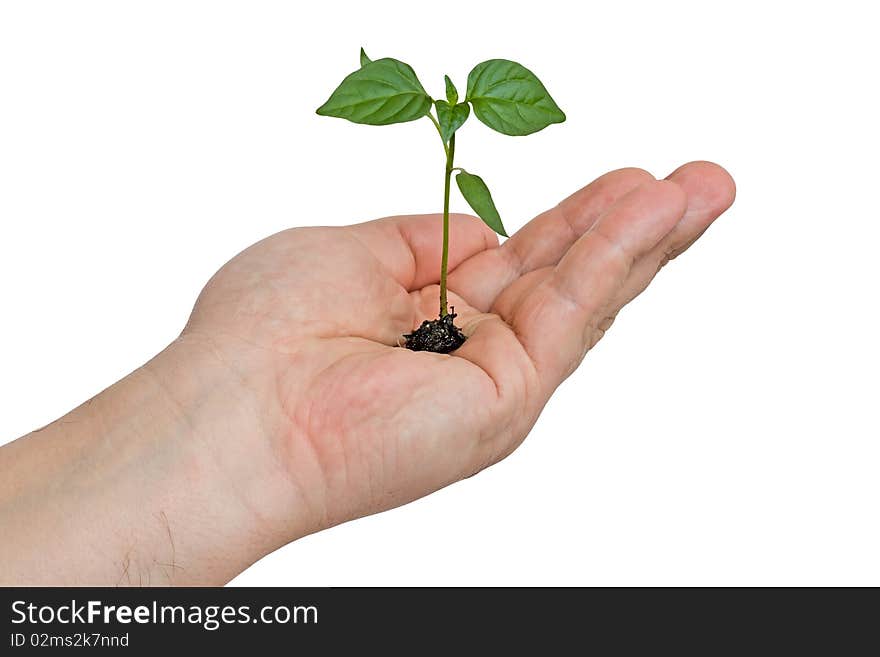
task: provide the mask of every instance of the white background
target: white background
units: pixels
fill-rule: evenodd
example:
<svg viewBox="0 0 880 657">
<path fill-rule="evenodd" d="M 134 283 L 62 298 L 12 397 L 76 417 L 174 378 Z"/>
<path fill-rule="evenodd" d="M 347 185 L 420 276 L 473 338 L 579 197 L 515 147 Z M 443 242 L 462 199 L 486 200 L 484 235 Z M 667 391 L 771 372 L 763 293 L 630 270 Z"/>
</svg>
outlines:
<svg viewBox="0 0 880 657">
<path fill-rule="evenodd" d="M 633 303 L 550 404 L 524 446 L 504 463 L 421 501 L 306 538 L 262 560 L 234 581 L 249 585 L 475 584 L 687 585 L 880 584 L 880 429 L 878 421 L 878 178 L 878 43 L 869 3 L 505 2 L 5 2 L 0 5 L 0 442 L 53 420 L 144 362 L 178 334 L 202 285 L 227 259 L 252 242 L 288 226 L 349 223 L 390 214 L 439 210 L 442 162 L 436 135 L 428 121 L 377 129 L 319 117 L 313 111 L 357 64 L 358 48 L 409 62 L 433 95 L 443 95 L 442 74 L 450 74 L 462 90 L 471 66 L 492 56 L 518 60 L 537 72 L 568 116 L 568 122 L 526 139 L 503 138 L 472 119 L 460 132 L 458 162 L 485 176 L 510 230 L 608 169 L 635 164 L 661 176 L 688 159 L 713 159 L 728 168 L 739 184 L 736 204 L 691 251 L 664 270 L 649 291 Z"/>
</svg>

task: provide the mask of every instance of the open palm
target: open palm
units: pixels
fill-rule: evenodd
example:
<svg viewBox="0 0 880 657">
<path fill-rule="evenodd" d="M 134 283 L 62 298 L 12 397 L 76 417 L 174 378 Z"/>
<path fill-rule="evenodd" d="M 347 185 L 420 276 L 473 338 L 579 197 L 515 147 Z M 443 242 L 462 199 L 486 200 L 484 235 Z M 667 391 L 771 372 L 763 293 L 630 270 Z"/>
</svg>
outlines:
<svg viewBox="0 0 880 657">
<path fill-rule="evenodd" d="M 445 355 L 397 348 L 402 335 L 437 314 L 441 233 L 439 215 L 394 217 L 341 228 L 306 228 L 284 231 L 249 248 L 221 269 L 202 292 L 184 335 L 209 339 L 254 392 L 261 431 L 244 449 L 268 450 L 324 526 L 405 503 L 469 475 L 503 458 L 521 443 L 555 388 L 572 372 L 613 321 L 620 308 L 641 292 L 664 263 L 688 247 L 734 200 L 734 183 L 723 169 L 707 162 L 686 164 L 662 182 L 637 168 L 610 172 L 529 223 L 499 247 L 494 234 L 473 216 L 451 216 L 449 300 L 468 339 L 458 351 Z"/>
</svg>

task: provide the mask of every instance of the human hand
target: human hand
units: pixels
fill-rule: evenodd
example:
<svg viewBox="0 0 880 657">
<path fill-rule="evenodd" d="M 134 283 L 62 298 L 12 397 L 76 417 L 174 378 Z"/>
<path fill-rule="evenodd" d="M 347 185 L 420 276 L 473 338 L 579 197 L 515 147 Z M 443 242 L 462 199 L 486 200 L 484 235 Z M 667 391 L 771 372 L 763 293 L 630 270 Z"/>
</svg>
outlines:
<svg viewBox="0 0 880 657">
<path fill-rule="evenodd" d="M 679 168 L 663 182 L 636 168 L 610 172 L 526 225 L 499 248 L 494 234 L 479 220 L 465 215 L 451 216 L 450 301 L 469 340 L 453 354 L 444 355 L 397 348 L 402 335 L 438 313 L 440 215 L 394 217 L 341 228 L 288 229 L 251 247 L 225 265 L 205 287 L 181 339 L 209 350 L 241 378 L 259 426 L 227 449 L 277 470 L 269 480 L 286 483 L 263 492 L 256 503 L 268 524 L 288 527 L 288 537 L 400 505 L 475 473 L 507 456 L 522 442 L 555 388 L 572 372 L 609 327 L 621 308 L 641 292 L 664 264 L 687 248 L 734 201 L 733 179 L 717 165 L 698 161 Z"/>
<path fill-rule="evenodd" d="M 462 215 L 451 216 L 450 300 L 469 339 L 457 351 L 445 355 L 397 348 L 400 336 L 437 314 L 440 249 L 440 216 L 395 217 L 342 228 L 307 228 L 288 230 L 254 245 L 225 265 L 206 285 L 181 336 L 147 364 L 58 421 L 0 448 L 0 526 L 16 527 L 0 544 L 0 584 L 216 584 L 226 582 L 260 557 L 290 541 L 333 524 L 406 503 L 497 462 L 521 444 L 552 392 L 607 330 L 620 308 L 642 291 L 663 263 L 687 248 L 734 199 L 734 181 L 717 165 L 691 162 L 662 182 L 635 168 L 609 173 L 532 221 L 501 246 L 480 220 Z"/>
</svg>

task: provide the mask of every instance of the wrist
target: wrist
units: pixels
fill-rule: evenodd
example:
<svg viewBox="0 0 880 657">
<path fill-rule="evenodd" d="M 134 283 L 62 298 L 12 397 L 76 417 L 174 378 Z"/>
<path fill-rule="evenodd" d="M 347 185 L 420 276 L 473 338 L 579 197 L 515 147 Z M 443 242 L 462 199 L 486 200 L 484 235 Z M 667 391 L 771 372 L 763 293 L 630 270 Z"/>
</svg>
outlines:
<svg viewBox="0 0 880 657">
<path fill-rule="evenodd" d="M 292 475 L 288 464 L 278 449 L 281 438 L 289 433 L 289 425 L 280 408 L 274 375 L 274 360 L 268 351 L 243 344 L 231 338 L 186 333 L 134 374 L 156 390 L 155 411 L 167 426 L 157 462 L 173 480 L 166 493 L 158 492 L 157 500 L 180 510 L 181 518 L 189 520 L 205 541 L 199 552 L 207 559 L 228 561 L 224 582 L 272 550 L 317 529 L 315 505 Z"/>
<path fill-rule="evenodd" d="M 138 370 L 51 425 L 0 449 L 0 470 L 11 475 L 0 483 L 0 524 L 17 530 L 0 548 L 5 584 L 67 583 L 100 584 L 221 584 L 270 551 L 314 529 L 311 513 L 280 460 L 273 455 L 272 438 L 284 429 L 280 414 L 263 407 L 270 380 L 258 359 L 236 349 L 237 362 L 225 360 L 222 348 L 202 337 L 183 336 Z M 33 554 L 41 554 L 40 563 L 31 563 Z"/>
</svg>

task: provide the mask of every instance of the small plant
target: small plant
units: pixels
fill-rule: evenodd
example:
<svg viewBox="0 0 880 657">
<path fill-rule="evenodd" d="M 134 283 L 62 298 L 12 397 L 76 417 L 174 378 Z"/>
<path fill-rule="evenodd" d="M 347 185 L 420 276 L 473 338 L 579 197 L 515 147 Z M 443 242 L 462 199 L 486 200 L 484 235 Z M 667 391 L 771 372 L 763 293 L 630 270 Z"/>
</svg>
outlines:
<svg viewBox="0 0 880 657">
<path fill-rule="evenodd" d="M 465 97 L 460 100 L 457 89 L 449 77 L 445 76 L 445 99 L 431 99 L 411 67 L 393 58 L 384 58 L 372 61 L 361 48 L 359 69 L 347 76 L 317 111 L 319 115 L 343 118 L 356 123 L 371 125 L 386 125 L 412 121 L 425 117 L 431 120 L 440 136 L 445 156 L 445 165 L 440 278 L 439 318 L 435 320 L 425 320 L 417 330 L 404 336 L 407 348 L 417 351 L 450 352 L 462 345 L 466 338 L 454 322 L 454 308 L 449 312 L 447 301 L 447 280 L 449 237 L 449 203 L 452 172 L 456 172 L 456 183 L 461 193 L 474 212 L 496 233 L 508 237 L 489 190 L 481 177 L 454 165 L 457 131 L 473 112 L 480 121 L 497 132 L 513 136 L 524 136 L 541 130 L 551 124 L 564 122 L 565 116 L 537 77 L 522 65 L 509 60 L 494 59 L 478 64 L 469 72 Z"/>
</svg>

